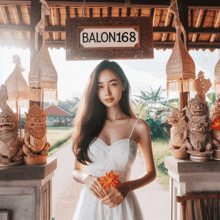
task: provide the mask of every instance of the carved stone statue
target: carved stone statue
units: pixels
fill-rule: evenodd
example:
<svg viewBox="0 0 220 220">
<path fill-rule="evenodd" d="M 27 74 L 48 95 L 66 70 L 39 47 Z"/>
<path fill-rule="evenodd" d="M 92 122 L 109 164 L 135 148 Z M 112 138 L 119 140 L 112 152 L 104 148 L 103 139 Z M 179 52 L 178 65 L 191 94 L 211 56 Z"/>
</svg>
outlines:
<svg viewBox="0 0 220 220">
<path fill-rule="evenodd" d="M 26 117 L 24 129 L 25 134 L 24 137 L 24 141 L 23 150 L 26 156 L 25 159 L 25 163 L 29 165 L 42 164 L 46 163 L 45 159 L 46 159 L 48 155 L 47 151 L 49 150 L 50 146 L 51 145 L 47 142 L 46 133 L 47 128 L 46 123 L 46 119 L 47 117 L 43 110 L 36 104 L 35 104 L 29 109 L 28 113 L 25 113 Z M 33 158 L 36 157 L 35 159 Z M 41 158 L 40 160 L 38 159 Z"/>
<path fill-rule="evenodd" d="M 206 115 L 202 115 L 204 116 L 196 116 L 192 117 L 188 124 L 189 130 L 189 140 L 190 140 L 187 144 L 187 148 L 190 150 L 195 151 L 195 155 L 199 156 L 200 155 L 201 156 L 200 152 L 211 151 L 212 149 L 212 142 L 209 131 L 209 124 L 206 119 Z"/>
<path fill-rule="evenodd" d="M 179 159 L 183 159 L 189 156 L 188 155 L 186 152 L 186 145 L 188 134 L 188 129 L 187 124 L 185 120 L 185 118 L 179 110 L 173 109 L 171 114 L 167 116 L 168 122 L 172 127 L 170 132 L 171 134 L 170 149 L 169 149 L 171 152 L 173 157 Z"/>
<path fill-rule="evenodd" d="M 208 119 L 209 115 L 209 111 L 208 107 L 207 102 L 202 100 L 197 94 L 194 99 L 188 100 L 188 106 L 185 107 L 186 111 L 186 116 L 187 116 L 189 120 L 193 117 L 195 116 L 199 116 L 206 115 Z"/>
<path fill-rule="evenodd" d="M 0 166 L 9 166 L 18 165 L 23 163 L 23 153 L 22 149 L 23 141 L 20 137 L 19 139 L 18 135 L 17 114 L 14 114 L 12 110 L 10 108 L 6 103 L 7 99 L 7 87 L 3 84 L 0 88 L 0 106 L 2 111 L 0 114 Z"/>
<path fill-rule="evenodd" d="M 210 79 L 205 79 L 204 74 L 204 72 L 202 71 L 200 71 L 196 80 L 196 88 L 197 94 L 204 102 L 206 98 L 205 95 L 211 87 L 212 85 Z"/>
<path fill-rule="evenodd" d="M 213 153 L 212 148 L 212 138 L 210 134 L 210 130 L 209 111 L 207 103 L 205 100 L 205 95 L 210 88 L 211 84 L 210 80 L 204 78 L 204 72 L 200 71 L 196 80 L 196 90 L 197 92 L 196 97 L 188 101 L 188 105 L 186 108 L 186 115 L 189 120 L 188 124 L 189 134 L 189 139 L 186 145 L 188 149 L 187 151 L 190 155 L 190 159 L 195 161 L 202 162 L 210 160 L 212 153 Z"/>
<path fill-rule="evenodd" d="M 168 122 L 171 126 L 172 124 L 171 132 L 171 136 L 170 147 L 175 149 L 177 148 L 181 148 L 183 144 L 186 140 L 188 136 L 188 129 L 187 124 L 185 120 L 185 116 L 183 116 L 181 112 L 175 109 L 172 109 L 172 113 L 171 114 L 167 116 Z"/>
</svg>

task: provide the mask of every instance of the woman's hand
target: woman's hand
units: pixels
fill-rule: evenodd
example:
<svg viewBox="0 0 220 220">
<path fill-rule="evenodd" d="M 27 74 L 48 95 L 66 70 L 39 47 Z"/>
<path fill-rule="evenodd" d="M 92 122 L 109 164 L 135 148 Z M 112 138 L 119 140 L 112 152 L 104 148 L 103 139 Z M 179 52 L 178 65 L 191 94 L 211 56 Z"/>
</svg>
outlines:
<svg viewBox="0 0 220 220">
<path fill-rule="evenodd" d="M 99 180 L 100 179 L 96 177 L 91 175 L 88 175 L 85 180 L 84 183 L 86 186 L 93 194 L 94 195 L 98 198 L 101 199 L 108 195 L 108 194 L 100 183 Z"/>
<path fill-rule="evenodd" d="M 119 187 L 118 187 L 111 189 L 111 192 L 101 200 L 101 203 L 107 205 L 111 208 L 118 206 L 125 198 L 129 191 L 129 189 L 128 184 L 124 183 L 121 183 L 123 184 Z"/>
</svg>

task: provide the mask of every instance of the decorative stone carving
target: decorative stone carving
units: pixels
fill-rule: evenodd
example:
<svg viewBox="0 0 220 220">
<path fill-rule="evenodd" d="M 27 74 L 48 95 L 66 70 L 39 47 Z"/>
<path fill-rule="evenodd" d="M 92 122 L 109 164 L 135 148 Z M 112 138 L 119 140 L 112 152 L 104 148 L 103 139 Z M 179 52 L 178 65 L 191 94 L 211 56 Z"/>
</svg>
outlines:
<svg viewBox="0 0 220 220">
<path fill-rule="evenodd" d="M 212 85 L 210 79 L 205 79 L 204 76 L 204 72 L 202 71 L 200 71 L 196 80 L 196 88 L 197 94 L 204 102 L 205 100 L 205 95 L 211 87 Z"/>
<path fill-rule="evenodd" d="M 193 117 L 195 116 L 199 116 L 206 115 L 208 119 L 209 115 L 209 111 L 208 107 L 207 102 L 202 100 L 197 94 L 194 99 L 188 100 L 188 106 L 185 107 L 186 111 L 186 116 L 187 116 L 189 120 Z"/>
<path fill-rule="evenodd" d="M 180 159 L 186 158 L 189 155 L 185 152 L 186 150 L 186 148 L 184 147 L 187 140 L 188 135 L 188 131 L 187 124 L 185 120 L 185 116 L 183 116 L 181 112 L 175 109 L 172 109 L 172 113 L 171 114 L 167 116 L 168 122 L 172 127 L 170 132 L 171 132 L 170 150 L 171 150 L 173 157 Z"/>
<path fill-rule="evenodd" d="M 197 117 L 197 116 L 191 118 L 191 119 L 188 124 L 189 130 L 189 137 L 190 141 L 188 142 L 187 147 L 188 149 L 196 152 L 200 152 L 211 151 L 212 147 L 212 143 L 209 132 L 209 124 L 206 119 L 206 115 L 205 115 Z M 200 153 L 195 153 L 198 155 L 200 155 Z"/>
<path fill-rule="evenodd" d="M 0 90 L 0 107 L 2 111 L 0 114 L 0 166 L 11 166 L 18 165 L 23 163 L 23 153 L 22 149 L 23 141 L 22 139 L 18 137 L 17 114 L 14 114 L 12 110 L 10 108 L 6 103 L 6 102 L 8 98 L 7 92 L 7 88 L 5 85 L 1 85 Z"/>
<path fill-rule="evenodd" d="M 188 149 L 187 151 L 190 155 L 190 159 L 194 161 L 202 162 L 210 160 L 210 158 L 213 152 L 212 149 L 212 139 L 210 134 L 210 130 L 209 111 L 207 103 L 205 100 L 205 95 L 210 88 L 211 84 L 210 80 L 204 78 L 204 72 L 200 71 L 196 80 L 196 90 L 197 92 L 196 97 L 188 101 L 188 105 L 186 108 L 186 115 L 189 120 L 188 124 L 189 134 L 189 139 L 186 145 Z"/>
<path fill-rule="evenodd" d="M 47 125 L 46 127 L 46 119 L 47 117 L 43 110 L 36 104 L 35 104 L 29 109 L 28 113 L 25 113 L 26 117 L 24 129 L 25 134 L 24 137 L 24 141 L 23 150 L 26 156 L 24 157 L 26 165 L 34 165 L 45 164 L 47 160 L 48 153 L 46 152 L 50 149 L 50 145 L 47 141 L 46 134 Z"/>
<path fill-rule="evenodd" d="M 207 102 L 203 101 L 197 94 L 195 98 L 188 101 L 188 105 L 186 108 L 186 114 L 189 120 L 188 124 L 189 132 L 189 139 L 186 146 L 188 149 L 187 151 L 190 155 L 190 159 L 194 161 L 204 162 L 209 160 L 213 152 L 212 149 L 212 141 L 210 133 L 209 113 L 208 110 Z"/>
</svg>

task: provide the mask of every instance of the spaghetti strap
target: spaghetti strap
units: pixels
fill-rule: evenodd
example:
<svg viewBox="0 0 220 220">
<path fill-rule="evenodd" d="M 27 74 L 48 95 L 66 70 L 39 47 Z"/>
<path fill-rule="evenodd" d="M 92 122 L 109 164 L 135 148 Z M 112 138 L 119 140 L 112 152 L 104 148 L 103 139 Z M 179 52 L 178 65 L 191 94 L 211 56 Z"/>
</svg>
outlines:
<svg viewBox="0 0 220 220">
<path fill-rule="evenodd" d="M 139 119 L 140 118 L 138 118 L 135 123 L 131 133 L 129 139 L 130 139 L 132 135 L 137 123 Z"/>
</svg>

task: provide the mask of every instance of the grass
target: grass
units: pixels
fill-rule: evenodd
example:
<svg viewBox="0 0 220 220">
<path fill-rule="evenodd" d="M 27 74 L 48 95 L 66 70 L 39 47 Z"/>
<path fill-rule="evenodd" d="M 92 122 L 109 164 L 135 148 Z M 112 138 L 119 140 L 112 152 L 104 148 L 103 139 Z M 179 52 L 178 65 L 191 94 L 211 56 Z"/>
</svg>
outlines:
<svg viewBox="0 0 220 220">
<path fill-rule="evenodd" d="M 171 152 L 169 150 L 169 143 L 170 139 L 164 139 L 166 140 L 159 139 L 155 139 L 157 140 L 152 141 L 152 146 L 154 158 L 155 165 L 156 167 L 157 177 L 159 177 L 159 180 L 162 185 L 164 189 L 169 189 L 169 178 L 168 173 L 166 167 L 165 169 L 164 158 L 167 156 L 171 156 Z M 138 150 L 138 154 L 141 155 L 141 152 L 139 148 Z"/>
<path fill-rule="evenodd" d="M 48 152 L 48 156 L 50 156 L 54 153 L 59 149 L 68 143 L 72 142 L 71 141 L 71 137 L 74 131 L 74 128 L 71 128 L 67 130 L 60 130 L 54 129 L 56 130 L 50 129 L 52 130 L 47 130 L 47 141 L 50 143 L 51 147 Z"/>
<path fill-rule="evenodd" d="M 72 127 L 47 127 L 47 130 L 68 130 L 72 129 Z"/>
</svg>

